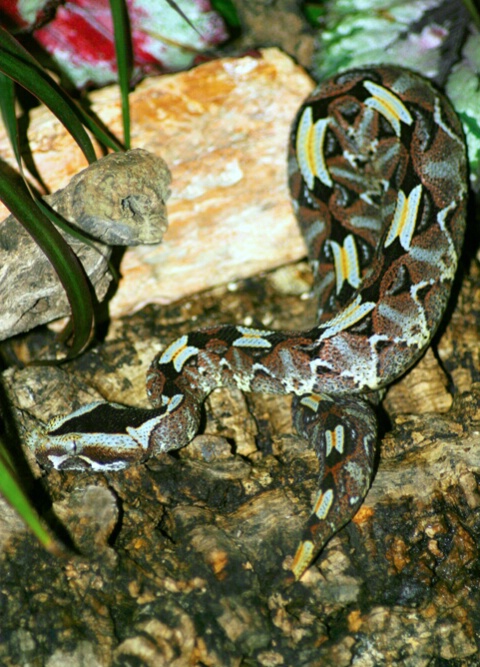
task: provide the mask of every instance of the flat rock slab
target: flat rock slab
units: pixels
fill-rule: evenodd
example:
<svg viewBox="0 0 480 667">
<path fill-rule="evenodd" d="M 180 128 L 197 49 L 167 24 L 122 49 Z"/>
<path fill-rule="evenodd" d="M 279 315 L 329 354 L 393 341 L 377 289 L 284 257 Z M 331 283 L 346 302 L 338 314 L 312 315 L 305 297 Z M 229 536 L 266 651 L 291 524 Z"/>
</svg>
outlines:
<svg viewBox="0 0 480 667">
<path fill-rule="evenodd" d="M 306 249 L 294 219 L 288 194 L 286 158 L 290 127 L 297 109 L 313 87 L 313 82 L 290 58 L 276 49 L 267 49 L 250 56 L 212 61 L 188 72 L 148 79 L 139 84 L 130 97 L 133 148 L 143 148 L 164 158 L 173 174 L 172 193 L 168 203 L 169 229 L 161 245 L 132 248 L 125 254 L 121 266 L 122 279 L 118 290 L 110 304 L 110 316 L 115 317 L 137 310 L 147 303 L 165 303 L 216 285 L 255 274 L 303 257 Z M 64 129 L 47 109 L 33 110 L 28 136 L 37 167 L 52 191 L 64 186 L 75 173 L 86 166 L 83 156 Z M 109 87 L 91 94 L 92 109 L 117 136 L 122 136 L 119 94 L 117 87 Z M 0 155 L 15 167 L 6 136 L 0 133 Z"/>
<path fill-rule="evenodd" d="M 87 239 L 73 235 L 57 227 L 57 231 L 74 252 L 95 291 L 96 298 L 100 301 L 104 298 L 112 278 L 109 263 L 112 250 L 110 245 L 133 245 L 141 243 L 160 243 L 167 226 L 165 201 L 168 197 L 170 178 L 168 168 L 161 158 L 140 148 L 126 152 L 112 153 L 98 160 L 74 176 L 66 187 L 44 197 L 44 201 L 72 225 L 71 230 L 88 234 Z M 0 341 L 70 314 L 70 308 L 65 291 L 49 259 L 28 231 L 11 215 L 0 223 Z"/>
</svg>

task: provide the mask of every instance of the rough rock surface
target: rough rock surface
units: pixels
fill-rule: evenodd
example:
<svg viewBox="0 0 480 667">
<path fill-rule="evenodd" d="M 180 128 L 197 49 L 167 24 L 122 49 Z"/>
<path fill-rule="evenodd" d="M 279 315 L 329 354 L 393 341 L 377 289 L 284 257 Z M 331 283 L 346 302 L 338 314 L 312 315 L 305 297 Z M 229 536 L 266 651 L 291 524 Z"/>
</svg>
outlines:
<svg viewBox="0 0 480 667">
<path fill-rule="evenodd" d="M 59 229 L 59 231 L 78 257 L 95 290 L 97 298 L 100 302 L 105 295 L 112 278 L 108 264 L 111 253 L 110 245 L 134 245 L 160 242 L 167 227 L 167 219 L 165 202 L 169 193 L 170 173 L 164 160 L 140 148 L 129 152 L 107 155 L 73 177 L 67 186 L 44 198 L 46 202 L 77 229 L 87 234 L 92 240 L 88 243 Z M 70 310 L 67 298 L 57 275 L 46 256 L 22 225 L 11 215 L 0 223 L 0 340 L 4 339 L 69 314 Z"/>
<path fill-rule="evenodd" d="M 276 49 L 268 49 L 242 58 L 227 58 L 209 62 L 191 71 L 144 80 L 130 95 L 132 144 L 164 158 L 172 173 L 172 194 L 168 203 L 169 228 L 161 245 L 129 248 L 122 259 L 120 284 L 109 306 L 111 318 L 132 312 L 149 303 L 165 303 L 229 281 L 250 276 L 305 256 L 305 246 L 296 224 L 288 196 L 286 161 L 288 136 L 295 112 L 314 86 L 310 77 L 287 56 Z M 84 164 L 84 158 L 69 136 L 48 110 L 33 111 L 28 135 L 37 167 L 52 191 L 62 187 Z M 116 87 L 110 87 L 91 94 L 92 109 L 117 137 L 122 135 L 120 97 Z M 0 154 L 14 166 L 7 139 L 0 133 Z"/>
<path fill-rule="evenodd" d="M 82 474 L 52 472 L 40 480 L 54 503 L 52 509 L 76 547 L 61 561 L 44 552 L 10 514 L 2 512 L 0 568 L 1 663 L 10 666 L 27 664 L 104 665 L 210 665 L 322 665 L 381 664 L 391 665 L 478 664 L 479 575 L 480 375 L 478 344 L 471 334 L 478 326 L 480 273 L 475 266 L 438 349 L 446 365 L 454 360 L 449 343 L 456 319 L 463 321 L 462 358 L 476 360 L 463 366 L 463 393 L 455 392 L 450 411 L 420 413 L 415 395 L 403 392 L 402 414 L 386 413 L 376 475 L 365 502 L 353 521 L 333 539 L 299 583 L 287 590 L 277 585 L 278 577 L 292 556 L 311 503 L 318 467 L 305 442 L 291 434 L 288 398 L 257 396 L 217 391 L 207 401 L 204 431 L 185 449 L 120 473 Z M 126 403 L 145 404 L 144 375 L 150 359 L 161 346 L 195 326 L 207 326 L 220 321 L 238 321 L 273 327 L 303 327 L 312 322 L 313 302 L 298 297 L 309 285 L 305 265 L 294 265 L 265 276 L 203 294 L 167 307 L 151 306 L 116 323 L 110 340 L 62 368 L 31 368 L 7 372 L 4 378 L 23 433 L 37 419 L 43 420 L 101 396 Z M 415 368 L 419 382 L 430 374 L 430 361 Z M 41 474 L 28 451 L 31 468 Z"/>
<path fill-rule="evenodd" d="M 479 358 L 480 270 L 466 248 L 465 275 L 460 277 L 444 327 L 431 353 L 388 392 L 383 405 L 377 469 L 370 492 L 356 517 L 327 544 L 326 548 L 299 583 L 286 590 L 278 584 L 279 573 L 289 563 L 311 505 L 318 469 L 315 457 L 304 441 L 292 435 L 288 398 L 215 391 L 207 401 L 202 434 L 184 449 L 122 472 L 105 474 L 41 473 L 29 451 L 25 452 L 36 479 L 28 478 L 38 507 L 70 548 L 62 560 L 45 553 L 7 507 L 0 515 L 0 664 L 10 667 L 143 665 L 147 666 L 304 667 L 479 665 L 480 597 L 478 582 L 480 574 L 480 362 Z M 227 321 L 271 328 L 303 328 L 311 325 L 315 307 L 308 295 L 312 277 L 302 262 L 190 297 L 166 306 L 152 305 L 112 323 L 107 340 L 76 360 L 57 367 L 10 369 L 3 378 L 20 437 L 8 439 L 18 455 L 24 433 L 37 421 L 70 411 L 100 396 L 128 404 L 146 405 L 144 377 L 151 358 L 172 339 L 194 328 Z M 28 360 L 39 342 L 31 336 L 15 349 Z"/>
</svg>

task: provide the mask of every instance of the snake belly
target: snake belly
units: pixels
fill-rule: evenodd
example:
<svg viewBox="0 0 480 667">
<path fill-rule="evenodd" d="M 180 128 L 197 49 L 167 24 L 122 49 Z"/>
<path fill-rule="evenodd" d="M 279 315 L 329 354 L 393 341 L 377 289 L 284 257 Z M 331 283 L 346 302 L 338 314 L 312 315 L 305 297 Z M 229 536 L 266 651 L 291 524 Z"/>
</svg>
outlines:
<svg viewBox="0 0 480 667">
<path fill-rule="evenodd" d="M 314 269 L 319 302 L 318 325 L 308 331 L 273 331 L 238 325 L 216 326 L 181 336 L 155 357 L 147 374 L 147 390 L 153 409 L 138 409 L 104 401 L 88 405 L 67 416 L 56 418 L 30 435 L 28 442 L 42 466 L 63 469 L 115 470 L 187 444 L 198 431 L 203 400 L 217 386 L 235 386 L 244 391 L 293 394 L 292 417 L 297 432 L 307 438 L 320 460 L 320 477 L 312 512 L 290 568 L 292 580 L 300 577 L 331 536 L 354 516 L 370 487 L 376 439 L 375 393 L 399 377 L 419 358 L 429 344 L 445 311 L 463 242 L 467 192 L 465 147 L 460 123 L 449 102 L 424 79 L 404 69 L 390 66 L 362 68 L 343 72 L 320 84 L 303 104 L 293 124 L 288 156 L 289 183 L 294 207 Z"/>
</svg>

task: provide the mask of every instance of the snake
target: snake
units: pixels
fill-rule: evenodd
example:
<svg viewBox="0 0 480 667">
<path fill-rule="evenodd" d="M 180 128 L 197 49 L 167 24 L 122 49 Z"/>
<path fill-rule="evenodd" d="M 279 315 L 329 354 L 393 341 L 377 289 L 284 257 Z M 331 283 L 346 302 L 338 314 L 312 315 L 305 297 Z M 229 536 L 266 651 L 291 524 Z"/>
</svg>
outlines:
<svg viewBox="0 0 480 667">
<path fill-rule="evenodd" d="M 118 470 L 188 444 L 199 431 L 204 399 L 217 387 L 236 387 L 243 391 L 292 395 L 292 424 L 318 455 L 320 470 L 312 509 L 288 569 L 291 581 L 298 581 L 328 541 L 357 513 L 372 483 L 378 435 L 376 408 L 384 390 L 419 359 L 431 342 L 446 309 L 461 251 L 466 221 L 467 163 L 462 126 L 449 101 L 426 78 L 398 66 L 370 66 L 340 72 L 320 84 L 301 105 L 292 126 L 288 149 L 288 178 L 293 207 L 306 243 L 315 278 L 314 290 L 319 302 L 317 324 L 307 331 L 279 331 L 240 325 L 217 325 L 180 336 L 155 356 L 148 371 L 146 386 L 151 408 L 136 408 L 105 401 L 94 402 L 33 430 L 27 441 L 42 467 L 100 471 Z"/>
</svg>

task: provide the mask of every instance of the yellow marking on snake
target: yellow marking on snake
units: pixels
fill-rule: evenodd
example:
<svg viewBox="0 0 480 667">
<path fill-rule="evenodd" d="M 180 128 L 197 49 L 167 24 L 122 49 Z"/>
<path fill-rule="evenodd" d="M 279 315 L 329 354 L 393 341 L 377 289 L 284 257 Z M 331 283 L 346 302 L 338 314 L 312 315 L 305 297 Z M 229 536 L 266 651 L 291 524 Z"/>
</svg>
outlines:
<svg viewBox="0 0 480 667">
<path fill-rule="evenodd" d="M 314 545 L 312 541 L 307 540 L 302 542 L 301 542 L 298 548 L 294 557 L 291 569 L 293 573 L 296 580 L 298 580 L 309 565 L 312 559 L 314 551 Z"/>
<path fill-rule="evenodd" d="M 237 326 L 237 331 L 243 335 L 232 343 L 234 347 L 261 348 L 268 348 L 272 347 L 272 343 L 263 336 L 274 333 L 273 332 L 262 330 L 252 329 L 248 327 Z"/>
<path fill-rule="evenodd" d="M 376 307 L 376 302 L 368 302 L 362 303 L 361 299 L 361 295 L 357 295 L 357 297 L 341 312 L 326 323 L 322 328 L 325 329 L 319 338 L 320 341 L 331 337 L 357 323 Z"/>
<path fill-rule="evenodd" d="M 411 241 L 414 232 L 419 210 L 422 193 L 422 187 L 419 183 L 410 193 L 407 198 L 403 191 L 399 189 L 394 216 L 388 231 L 384 245 L 387 247 L 398 237 L 403 248 L 407 251 L 410 249 Z"/>
<path fill-rule="evenodd" d="M 343 454 L 344 450 L 345 437 L 345 432 L 343 426 L 339 424 L 335 428 L 334 430 L 325 430 L 326 446 L 326 457 L 328 458 L 329 454 L 335 449 L 337 450 L 339 454 Z"/>
<path fill-rule="evenodd" d="M 401 121 L 410 126 L 414 121 L 410 113 L 399 97 L 389 90 L 382 86 L 371 81 L 366 80 L 364 83 L 365 88 L 373 95 L 365 100 L 365 104 L 374 109 L 385 117 L 392 126 L 397 136 L 401 135 Z"/>
<path fill-rule="evenodd" d="M 316 413 L 318 409 L 320 402 L 326 398 L 320 394 L 313 394 L 313 393 L 303 397 L 300 401 L 300 404 L 308 408 L 313 412 Z"/>
<path fill-rule="evenodd" d="M 334 255 L 334 263 L 336 279 L 336 293 L 339 294 L 345 280 L 354 288 L 359 287 L 361 280 L 357 249 L 354 235 L 350 234 L 345 238 L 343 246 L 331 239 L 329 243 Z"/>
<path fill-rule="evenodd" d="M 321 520 L 326 519 L 332 505 L 334 498 L 334 493 L 332 489 L 328 489 L 328 490 L 324 492 L 320 491 L 317 496 L 314 504 L 313 511 L 317 517 Z"/>
<path fill-rule="evenodd" d="M 312 108 L 309 106 L 304 109 L 298 125 L 296 141 L 296 151 L 297 159 L 300 171 L 310 190 L 313 190 L 315 176 L 327 186 L 332 187 L 333 183 L 324 160 L 324 146 L 325 136 L 330 118 L 320 119 L 313 123 Z"/>
<path fill-rule="evenodd" d="M 196 347 L 187 345 L 189 336 L 185 335 L 177 339 L 166 348 L 159 359 L 159 363 L 165 364 L 166 363 L 172 362 L 175 369 L 179 374 L 188 359 L 196 355 L 200 350 Z"/>
</svg>

